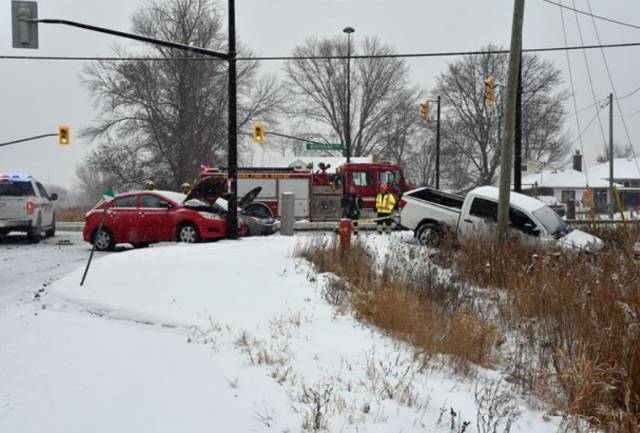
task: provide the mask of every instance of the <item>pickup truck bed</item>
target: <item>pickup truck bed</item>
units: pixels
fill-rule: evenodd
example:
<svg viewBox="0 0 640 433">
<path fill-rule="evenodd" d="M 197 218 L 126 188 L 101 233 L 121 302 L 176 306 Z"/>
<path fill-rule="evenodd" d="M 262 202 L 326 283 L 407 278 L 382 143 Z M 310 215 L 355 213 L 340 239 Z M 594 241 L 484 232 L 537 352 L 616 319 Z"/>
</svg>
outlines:
<svg viewBox="0 0 640 433">
<path fill-rule="evenodd" d="M 400 224 L 408 229 L 417 230 L 420 225 L 426 222 L 433 222 L 442 223 L 456 227 L 460 217 L 461 211 L 464 201 L 464 197 L 456 194 L 452 194 L 429 188 L 422 188 L 403 194 L 403 201 Z M 429 215 L 428 221 L 425 221 L 425 214 Z M 425 213 L 425 207 L 428 207 L 429 211 Z"/>
</svg>

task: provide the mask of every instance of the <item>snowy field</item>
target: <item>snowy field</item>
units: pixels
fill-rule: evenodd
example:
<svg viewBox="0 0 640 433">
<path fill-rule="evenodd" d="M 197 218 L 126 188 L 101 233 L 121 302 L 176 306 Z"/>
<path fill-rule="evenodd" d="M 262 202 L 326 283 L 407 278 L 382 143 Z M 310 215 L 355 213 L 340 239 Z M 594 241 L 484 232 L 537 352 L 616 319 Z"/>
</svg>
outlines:
<svg viewBox="0 0 640 433">
<path fill-rule="evenodd" d="M 3 275 L 10 265 L 13 273 L 0 302 L 0 432 L 265 432 L 292 432 L 320 430 L 335 432 L 488 432 L 489 424 L 481 419 L 506 383 L 477 390 L 474 382 L 426 365 L 409 348 L 344 314 L 339 314 L 320 297 L 321 278 L 316 279 L 306 263 L 291 256 L 298 237 L 290 238 L 276 236 L 194 245 L 166 244 L 146 249 L 104 254 L 95 261 L 83 288 L 79 284 L 88 247 L 80 242 L 46 265 L 41 255 L 55 256 L 56 251 L 25 245 L 16 245 L 13 254 L 0 245 Z M 520 413 L 510 431 L 539 433 L 557 431 L 559 420 L 516 399 L 510 413 Z M 481 383 L 496 383 L 499 372 L 480 371 Z M 58 279 L 34 296 L 23 296 L 29 291 L 38 290 L 49 278 Z M 16 274 L 15 269 L 29 269 L 29 262 L 36 263 L 35 271 Z M 366 235 L 370 242 L 385 246 L 374 233 Z M 67 273 L 49 270 L 55 261 Z M 505 424 L 498 426 L 497 432 L 505 431 Z"/>
</svg>

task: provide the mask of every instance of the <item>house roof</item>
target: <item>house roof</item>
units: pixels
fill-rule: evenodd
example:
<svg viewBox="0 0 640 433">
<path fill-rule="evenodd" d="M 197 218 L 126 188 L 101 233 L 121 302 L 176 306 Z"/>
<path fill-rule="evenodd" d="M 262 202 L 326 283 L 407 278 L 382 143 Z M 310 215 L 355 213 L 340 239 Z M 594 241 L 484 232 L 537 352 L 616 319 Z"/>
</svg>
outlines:
<svg viewBox="0 0 640 433">
<path fill-rule="evenodd" d="M 522 180 L 522 185 L 524 189 L 532 188 L 536 182 L 539 188 L 559 188 L 582 189 L 586 188 L 587 184 L 587 176 L 588 178 L 588 186 L 594 188 L 605 188 L 609 187 L 609 182 L 601 177 L 593 174 L 590 171 L 586 173 L 570 168 L 562 170 L 544 170 L 540 173 L 536 173 L 525 176 Z"/>
<path fill-rule="evenodd" d="M 636 179 L 640 180 L 640 158 L 614 158 L 614 179 Z M 587 170 L 589 177 L 596 177 L 608 180 L 609 178 L 609 161 L 592 167 Z"/>
</svg>

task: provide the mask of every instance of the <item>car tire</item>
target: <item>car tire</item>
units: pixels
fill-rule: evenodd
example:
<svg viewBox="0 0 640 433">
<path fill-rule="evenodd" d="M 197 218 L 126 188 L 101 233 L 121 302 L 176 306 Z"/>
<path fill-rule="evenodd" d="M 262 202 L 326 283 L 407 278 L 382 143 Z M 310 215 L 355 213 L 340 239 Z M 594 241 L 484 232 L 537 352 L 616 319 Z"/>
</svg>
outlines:
<svg viewBox="0 0 640 433">
<path fill-rule="evenodd" d="M 258 218 L 273 218 L 273 214 L 271 209 L 265 204 L 258 202 L 254 202 L 256 203 L 252 203 L 245 208 L 243 213 L 250 216 Z"/>
<path fill-rule="evenodd" d="M 106 228 L 103 227 L 95 231 L 93 238 L 93 243 L 96 249 L 100 251 L 106 251 L 113 250 L 115 246 L 115 243 L 111 232 Z"/>
<path fill-rule="evenodd" d="M 151 244 L 148 242 L 132 242 L 131 245 L 135 248 L 145 248 L 149 246 Z"/>
<path fill-rule="evenodd" d="M 41 217 L 39 216 L 37 221 L 36 226 L 29 230 L 28 234 L 27 235 L 29 242 L 34 243 L 39 243 L 42 237 L 42 226 Z"/>
<path fill-rule="evenodd" d="M 420 245 L 433 247 L 437 246 L 440 242 L 442 237 L 442 233 L 440 228 L 436 225 L 431 223 L 422 223 L 418 228 L 415 233 L 415 237 Z"/>
<path fill-rule="evenodd" d="M 53 237 L 55 236 L 56 228 L 56 224 L 55 215 L 53 218 L 51 227 L 47 230 L 45 232 L 45 236 L 48 237 Z"/>
<path fill-rule="evenodd" d="M 177 242 L 192 243 L 196 243 L 200 241 L 200 236 L 199 232 L 197 228 L 194 224 L 190 223 L 184 223 L 179 226 L 176 234 L 176 238 Z"/>
</svg>

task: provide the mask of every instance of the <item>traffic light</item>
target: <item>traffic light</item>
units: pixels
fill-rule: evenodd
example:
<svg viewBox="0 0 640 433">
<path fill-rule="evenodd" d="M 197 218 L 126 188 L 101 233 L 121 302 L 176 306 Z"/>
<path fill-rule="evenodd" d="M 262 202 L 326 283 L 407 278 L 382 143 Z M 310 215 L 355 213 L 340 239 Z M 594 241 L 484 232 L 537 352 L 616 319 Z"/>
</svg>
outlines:
<svg viewBox="0 0 640 433">
<path fill-rule="evenodd" d="M 428 122 L 431 120 L 430 115 L 430 113 L 429 100 L 425 100 L 424 102 L 420 104 L 421 108 L 420 117 L 422 122 Z"/>
<path fill-rule="evenodd" d="M 253 143 L 258 144 L 263 144 L 264 140 L 265 133 L 265 129 L 264 125 L 260 124 L 254 124 L 252 128 L 253 128 Z"/>
<path fill-rule="evenodd" d="M 485 100 L 488 106 L 491 108 L 495 105 L 495 101 L 496 101 L 494 89 L 495 89 L 495 79 L 493 75 L 489 75 L 484 79 L 485 89 Z"/>
<path fill-rule="evenodd" d="M 58 143 L 61 145 L 69 145 L 71 140 L 70 130 L 70 126 L 59 126 L 58 129 Z"/>
</svg>

